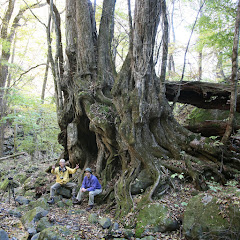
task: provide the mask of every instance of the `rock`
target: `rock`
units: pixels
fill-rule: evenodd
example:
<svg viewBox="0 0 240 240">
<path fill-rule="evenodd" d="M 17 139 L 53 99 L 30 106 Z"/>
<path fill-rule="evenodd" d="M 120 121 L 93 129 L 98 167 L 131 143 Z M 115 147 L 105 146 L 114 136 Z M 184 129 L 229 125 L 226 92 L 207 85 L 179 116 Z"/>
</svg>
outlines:
<svg viewBox="0 0 240 240">
<path fill-rule="evenodd" d="M 20 205 L 24 205 L 29 204 L 30 200 L 22 196 L 18 196 L 17 195 L 16 200 Z"/>
<path fill-rule="evenodd" d="M 157 203 L 153 204 L 150 204 L 141 209 L 137 217 L 136 233 L 136 237 L 141 237 L 141 236 L 144 231 L 159 232 L 163 232 L 177 230 L 175 229 L 179 226 L 176 222 L 171 216 L 166 205 Z"/>
<path fill-rule="evenodd" d="M 64 202 L 60 201 L 58 203 L 57 201 L 57 206 L 61 208 L 63 208 L 65 206 Z"/>
<path fill-rule="evenodd" d="M 4 230 L 0 229 L 0 240 L 9 240 L 8 235 Z"/>
<path fill-rule="evenodd" d="M 114 230 L 115 231 L 119 229 L 119 224 L 116 222 L 114 222 L 112 226 L 112 230 Z"/>
<path fill-rule="evenodd" d="M 129 239 L 133 238 L 135 234 L 134 233 L 133 231 L 129 229 L 125 229 L 123 235 L 124 233 L 124 238 L 125 236 L 128 240 Z"/>
<path fill-rule="evenodd" d="M 37 234 L 37 230 L 33 227 L 32 227 L 28 229 L 28 232 L 30 236 L 34 236 L 33 235 Z"/>
<path fill-rule="evenodd" d="M 110 227 L 111 225 L 111 219 L 110 218 L 102 217 L 104 218 L 99 218 L 98 223 L 99 221 L 99 223 L 102 227 L 103 228 L 105 229 Z"/>
<path fill-rule="evenodd" d="M 72 194 L 71 196 L 71 190 L 63 187 L 60 187 L 56 192 L 56 194 L 62 195 L 62 196 L 67 198 L 71 198 Z"/>
<path fill-rule="evenodd" d="M 135 180 L 133 184 L 131 186 L 131 193 L 134 195 L 143 193 L 146 189 L 148 187 L 152 185 L 153 184 L 153 180 L 150 175 L 145 169 L 141 171 L 138 176 Z"/>
<path fill-rule="evenodd" d="M 36 233 L 38 234 L 33 235 L 31 239 L 32 240 L 38 240 L 39 238 L 40 233 Z"/>
<path fill-rule="evenodd" d="M 93 224 L 97 223 L 98 222 L 98 218 L 97 214 L 93 213 L 91 213 L 90 215 L 89 213 L 88 220 L 89 222 Z"/>
<path fill-rule="evenodd" d="M 67 236 L 70 235 L 71 235 L 71 233 L 66 227 L 60 226 L 52 226 L 52 227 L 45 229 L 40 233 L 38 240 L 59 240 L 72 239 L 69 237 L 68 239 Z"/>
<path fill-rule="evenodd" d="M 68 206 L 72 206 L 73 204 L 72 205 L 72 200 L 70 199 L 66 199 L 68 200 L 62 200 L 64 204 Z"/>
<path fill-rule="evenodd" d="M 24 193 L 24 196 L 27 197 L 32 198 L 32 200 L 35 196 L 35 190 L 33 189 L 31 190 L 29 190 Z"/>
<path fill-rule="evenodd" d="M 27 178 L 26 174 L 20 173 L 16 175 L 15 178 L 16 180 L 22 184 L 25 182 L 28 177 Z"/>
<path fill-rule="evenodd" d="M 213 239 L 230 239 L 235 240 L 239 239 L 240 233 L 240 204 L 238 199 L 240 198 L 240 191 L 236 188 L 231 188 L 231 190 L 221 190 L 221 195 L 217 196 L 213 194 L 209 193 L 203 193 L 199 194 L 191 199 L 188 204 L 184 214 L 183 225 L 183 229 L 186 239 L 202 240 Z"/>
<path fill-rule="evenodd" d="M 43 217 L 45 217 L 48 213 L 48 211 L 40 207 L 37 207 L 27 212 L 21 217 L 21 221 L 22 221 L 26 229 L 28 229 L 35 226 L 33 225 Z"/>
<path fill-rule="evenodd" d="M 29 205 L 31 208 L 40 207 L 46 210 L 50 209 L 49 208 L 49 206 L 46 199 L 44 198 L 40 198 L 35 201 L 31 201 Z"/>
<path fill-rule="evenodd" d="M 8 215 L 13 216 L 19 218 L 21 218 L 22 215 L 21 212 L 16 209 L 11 209 L 7 211 Z"/>
<path fill-rule="evenodd" d="M 24 181 L 23 185 L 23 189 L 26 191 L 34 189 L 34 184 L 36 180 L 34 176 L 32 176 L 28 178 Z"/>
<path fill-rule="evenodd" d="M 48 217 L 44 217 L 42 218 L 38 221 L 36 229 L 38 233 L 39 232 L 40 232 L 47 228 L 51 227 L 53 224 L 49 222 L 49 221 Z"/>
</svg>

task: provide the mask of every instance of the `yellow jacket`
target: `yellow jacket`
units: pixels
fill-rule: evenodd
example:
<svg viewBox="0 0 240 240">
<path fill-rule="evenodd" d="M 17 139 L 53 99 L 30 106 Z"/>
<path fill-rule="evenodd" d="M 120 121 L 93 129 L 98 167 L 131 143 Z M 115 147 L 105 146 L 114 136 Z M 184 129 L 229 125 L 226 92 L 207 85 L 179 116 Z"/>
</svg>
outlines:
<svg viewBox="0 0 240 240">
<path fill-rule="evenodd" d="M 62 184 L 67 184 L 65 183 L 69 182 L 70 178 L 69 180 L 69 174 L 74 174 L 77 170 L 78 169 L 73 169 L 66 166 L 66 171 L 62 172 L 63 171 L 59 171 L 59 167 L 56 167 L 54 171 L 54 169 L 51 170 L 51 173 L 56 175 L 56 182 Z"/>
</svg>

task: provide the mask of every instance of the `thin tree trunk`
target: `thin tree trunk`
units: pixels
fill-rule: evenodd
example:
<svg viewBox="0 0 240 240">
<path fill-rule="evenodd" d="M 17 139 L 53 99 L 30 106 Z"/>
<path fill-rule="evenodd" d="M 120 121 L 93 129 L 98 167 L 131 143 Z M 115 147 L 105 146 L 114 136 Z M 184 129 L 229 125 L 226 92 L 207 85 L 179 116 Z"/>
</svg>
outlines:
<svg viewBox="0 0 240 240">
<path fill-rule="evenodd" d="M 201 81 L 202 79 L 202 66 L 203 56 L 203 52 L 202 54 L 203 50 L 201 49 L 200 48 L 198 55 L 198 81 Z M 199 6 L 201 7 L 203 3 L 202 0 L 200 0 L 200 2 Z M 200 13 L 200 18 L 201 18 L 203 14 L 202 11 L 202 7 Z M 200 32 L 201 30 L 201 26 L 199 30 Z"/>
<path fill-rule="evenodd" d="M 221 141 L 225 144 L 228 140 L 232 132 L 234 121 L 234 116 L 236 111 L 237 91 L 237 87 L 238 79 L 237 75 L 238 71 L 238 56 L 239 42 L 240 22 L 240 0 L 239 0 L 238 4 L 236 21 L 235 26 L 234 40 L 233 44 L 232 57 L 232 69 L 231 84 L 231 88 L 230 109 L 229 118 L 225 133 Z"/>
<path fill-rule="evenodd" d="M 46 66 L 45 70 L 44 79 L 42 87 L 41 100 L 42 104 L 44 104 L 45 96 L 46 87 L 47 83 L 48 76 L 49 64 L 50 60 L 48 55 L 47 60 Z"/>
</svg>

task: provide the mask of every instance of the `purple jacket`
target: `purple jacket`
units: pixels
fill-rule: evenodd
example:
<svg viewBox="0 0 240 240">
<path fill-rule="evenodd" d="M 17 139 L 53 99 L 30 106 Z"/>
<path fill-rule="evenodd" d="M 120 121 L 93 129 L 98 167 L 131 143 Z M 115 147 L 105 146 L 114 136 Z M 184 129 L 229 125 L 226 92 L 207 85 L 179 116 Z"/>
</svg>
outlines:
<svg viewBox="0 0 240 240">
<path fill-rule="evenodd" d="M 91 174 L 91 175 L 89 179 L 86 175 L 84 178 L 82 183 L 82 187 L 80 188 L 84 188 L 88 190 L 86 191 L 94 191 L 96 189 L 101 189 L 101 186 L 96 176 L 95 176 Z"/>
</svg>

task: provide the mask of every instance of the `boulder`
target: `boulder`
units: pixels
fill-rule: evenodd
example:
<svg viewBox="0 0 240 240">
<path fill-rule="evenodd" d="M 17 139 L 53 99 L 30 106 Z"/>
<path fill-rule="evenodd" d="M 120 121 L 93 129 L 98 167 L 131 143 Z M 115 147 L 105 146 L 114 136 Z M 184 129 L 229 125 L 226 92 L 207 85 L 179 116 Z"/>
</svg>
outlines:
<svg viewBox="0 0 240 240">
<path fill-rule="evenodd" d="M 29 236 L 33 236 L 33 235 L 37 234 L 37 230 L 33 227 L 32 227 L 28 229 Z"/>
<path fill-rule="evenodd" d="M 38 240 L 59 240 L 72 239 L 70 238 L 71 232 L 66 227 L 60 226 L 53 226 L 48 228 L 47 228 L 40 232 L 40 234 Z M 68 237 L 69 235 L 69 239 Z"/>
<path fill-rule="evenodd" d="M 111 219 L 110 218 L 102 217 L 104 218 L 99 218 L 98 223 L 101 225 L 103 229 L 110 228 L 111 224 Z"/>
<path fill-rule="evenodd" d="M 15 178 L 16 180 L 22 184 L 26 181 L 27 177 L 28 178 L 26 174 L 20 173 L 16 175 Z"/>
<path fill-rule="evenodd" d="M 8 235 L 4 230 L 0 229 L 0 239 L 3 240 L 9 240 Z"/>
<path fill-rule="evenodd" d="M 124 234 L 124 238 L 125 237 L 128 239 L 132 239 L 133 238 L 135 234 L 134 233 L 131 229 L 125 229 L 123 233 Z"/>
<path fill-rule="evenodd" d="M 33 189 L 31 190 L 29 190 L 24 193 L 24 196 L 27 197 L 28 197 L 32 199 L 35 197 L 35 190 Z"/>
<path fill-rule="evenodd" d="M 51 227 L 52 226 L 54 225 L 51 223 L 50 222 L 48 218 L 49 217 L 44 217 L 42 218 L 38 221 L 36 229 L 38 233 L 39 232 L 40 232 L 47 228 Z"/>
<path fill-rule="evenodd" d="M 175 219 L 174 221 L 166 205 L 158 203 L 153 203 L 155 204 L 149 204 L 139 211 L 137 218 L 136 233 L 136 237 L 141 237 L 141 236 L 145 231 L 156 232 L 163 232 L 176 230 L 179 226 L 179 225 Z"/>
<path fill-rule="evenodd" d="M 21 212 L 16 209 L 11 209 L 7 211 L 8 215 L 13 216 L 19 218 L 21 218 L 22 215 Z"/>
<path fill-rule="evenodd" d="M 223 191 L 222 190 L 220 195 L 215 194 L 210 192 L 206 193 L 199 194 L 193 197 L 189 202 L 184 214 L 183 225 L 183 229 L 186 239 L 202 240 L 213 239 L 228 239 L 235 240 L 239 239 L 240 233 L 240 190 L 235 188 L 231 190 Z"/>
<path fill-rule="evenodd" d="M 42 197 L 43 198 L 40 198 L 35 201 L 31 201 L 29 204 L 29 205 L 31 208 L 40 207 L 46 210 L 50 209 L 49 208 L 49 206 L 46 199 Z"/>
<path fill-rule="evenodd" d="M 145 169 L 141 171 L 138 176 L 135 180 L 131 186 L 131 193 L 134 195 L 143 193 L 146 189 L 148 187 L 152 185 L 153 184 L 153 180 L 150 175 Z"/>
<path fill-rule="evenodd" d="M 71 190 L 64 187 L 60 187 L 56 192 L 58 194 L 66 198 L 71 198 L 72 194 L 71 195 Z"/>
<path fill-rule="evenodd" d="M 16 200 L 20 205 L 24 205 L 29 204 L 30 200 L 22 196 L 18 196 L 17 195 Z"/>
<path fill-rule="evenodd" d="M 41 219 L 41 218 L 46 216 L 48 213 L 48 211 L 40 207 L 37 207 L 27 212 L 21 217 L 21 221 L 22 221 L 24 225 L 27 230 L 30 228 L 34 227 L 35 223 Z"/>
<path fill-rule="evenodd" d="M 119 229 L 119 224 L 116 222 L 114 222 L 112 226 L 112 230 L 114 230 L 115 231 Z"/>
<path fill-rule="evenodd" d="M 33 235 L 31 239 L 32 240 L 38 240 L 39 238 L 40 233 L 36 233 L 38 234 Z"/>
<path fill-rule="evenodd" d="M 37 179 L 33 176 L 32 176 L 28 178 L 24 181 L 23 185 L 23 189 L 26 191 L 28 191 L 34 189 L 34 184 L 36 180 Z"/>
<path fill-rule="evenodd" d="M 98 221 L 98 215 L 94 213 L 90 213 L 92 214 L 89 214 L 88 219 L 89 222 L 93 224 L 97 223 Z"/>
</svg>

